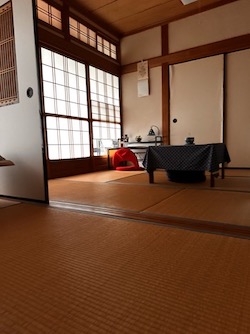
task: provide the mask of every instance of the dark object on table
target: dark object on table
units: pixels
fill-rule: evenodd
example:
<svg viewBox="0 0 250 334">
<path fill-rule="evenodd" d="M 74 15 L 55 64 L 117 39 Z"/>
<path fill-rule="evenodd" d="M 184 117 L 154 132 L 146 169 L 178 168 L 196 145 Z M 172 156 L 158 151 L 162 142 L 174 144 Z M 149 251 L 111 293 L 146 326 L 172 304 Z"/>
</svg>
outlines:
<svg viewBox="0 0 250 334">
<path fill-rule="evenodd" d="M 186 137 L 185 142 L 186 145 L 190 145 L 194 144 L 194 137 Z"/>
<path fill-rule="evenodd" d="M 141 142 L 142 138 L 140 135 L 139 136 L 135 136 L 137 137 L 135 138 L 137 142 Z"/>
<path fill-rule="evenodd" d="M 205 182 L 206 180 L 205 172 L 203 171 L 193 171 L 171 170 L 167 170 L 167 175 L 170 181 L 174 182 L 187 183 Z"/>
<path fill-rule="evenodd" d="M 124 142 L 129 142 L 129 138 L 127 134 L 126 133 L 123 139 Z"/>
</svg>

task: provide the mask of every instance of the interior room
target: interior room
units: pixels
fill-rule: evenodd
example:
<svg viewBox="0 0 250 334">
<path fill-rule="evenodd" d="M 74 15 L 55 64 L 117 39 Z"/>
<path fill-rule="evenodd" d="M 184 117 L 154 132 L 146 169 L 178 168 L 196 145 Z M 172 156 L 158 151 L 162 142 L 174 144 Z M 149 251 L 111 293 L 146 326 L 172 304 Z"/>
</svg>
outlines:
<svg viewBox="0 0 250 334">
<path fill-rule="evenodd" d="M 31 333 L 184 333 L 250 333 L 249 237 L 250 233 L 250 143 L 248 139 L 250 116 L 249 110 L 250 102 L 250 0 L 152 0 L 135 3 L 129 0 L 105 1 L 75 0 L 0 0 L 0 283 L 0 332 L 8 334 Z M 122 149 L 134 156 L 136 166 L 126 163 L 116 164 L 114 156 Z M 186 167 L 190 161 L 193 169 L 177 166 L 178 156 Z M 184 179 L 191 172 L 195 172 L 196 179 Z M 203 178 L 197 180 L 198 171 Z"/>
</svg>

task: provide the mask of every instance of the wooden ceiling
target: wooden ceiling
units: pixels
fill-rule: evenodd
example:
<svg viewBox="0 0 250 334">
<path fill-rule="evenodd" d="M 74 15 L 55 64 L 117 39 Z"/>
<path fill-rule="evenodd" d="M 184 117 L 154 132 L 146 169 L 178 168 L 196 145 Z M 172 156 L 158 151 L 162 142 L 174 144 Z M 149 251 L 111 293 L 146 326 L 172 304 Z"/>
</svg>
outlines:
<svg viewBox="0 0 250 334">
<path fill-rule="evenodd" d="M 157 26 L 166 24 L 173 21 L 219 6 L 238 0 L 198 0 L 185 6 L 180 0 L 70 0 L 70 5 L 71 5 L 81 10 L 84 14 L 90 15 L 90 17 L 98 22 L 110 27 L 118 36 L 125 36 Z"/>
</svg>

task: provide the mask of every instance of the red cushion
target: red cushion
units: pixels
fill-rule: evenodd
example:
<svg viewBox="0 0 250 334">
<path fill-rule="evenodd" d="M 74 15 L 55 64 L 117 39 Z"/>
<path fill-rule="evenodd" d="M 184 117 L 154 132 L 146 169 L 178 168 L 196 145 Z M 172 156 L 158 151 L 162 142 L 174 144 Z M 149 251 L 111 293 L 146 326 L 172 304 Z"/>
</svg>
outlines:
<svg viewBox="0 0 250 334">
<path fill-rule="evenodd" d="M 116 169 L 116 167 L 120 167 L 120 166 L 122 162 L 126 162 L 129 163 L 129 167 L 131 165 L 136 168 L 136 171 L 139 167 L 139 166 L 137 158 L 135 154 L 128 148 L 119 148 L 115 153 L 112 160 L 113 167 Z M 133 170 L 131 169 L 123 169 L 126 170 Z M 124 167 L 126 166 L 121 166 Z"/>
<path fill-rule="evenodd" d="M 116 167 L 116 170 L 123 171 L 132 171 L 130 170 L 134 171 L 138 170 L 138 167 L 136 167 L 133 165 L 130 165 L 126 166 L 120 166 Z"/>
</svg>

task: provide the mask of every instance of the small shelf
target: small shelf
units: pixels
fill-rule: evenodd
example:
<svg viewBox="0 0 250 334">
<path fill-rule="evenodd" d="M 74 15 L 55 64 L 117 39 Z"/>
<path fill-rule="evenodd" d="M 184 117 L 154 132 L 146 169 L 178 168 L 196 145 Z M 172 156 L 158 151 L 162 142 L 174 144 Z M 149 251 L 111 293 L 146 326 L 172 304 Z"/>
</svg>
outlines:
<svg viewBox="0 0 250 334">
<path fill-rule="evenodd" d="M 133 149 L 134 148 L 146 148 L 150 146 L 155 146 L 162 145 L 162 141 L 142 141 L 138 142 L 129 142 L 126 147 Z"/>
<path fill-rule="evenodd" d="M 154 143 L 161 144 L 162 142 L 162 140 L 156 140 L 158 141 L 152 140 L 150 141 L 144 141 L 136 142 L 138 141 L 133 142 L 129 142 L 129 144 L 156 144 Z"/>
</svg>

